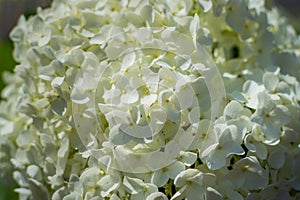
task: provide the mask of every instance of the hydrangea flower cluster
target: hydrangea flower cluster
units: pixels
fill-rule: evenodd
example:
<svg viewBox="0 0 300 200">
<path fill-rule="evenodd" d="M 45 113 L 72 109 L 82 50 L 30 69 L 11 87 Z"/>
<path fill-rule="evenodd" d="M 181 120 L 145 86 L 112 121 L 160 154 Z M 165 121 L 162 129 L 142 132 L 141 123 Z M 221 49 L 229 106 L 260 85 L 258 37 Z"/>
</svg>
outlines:
<svg viewBox="0 0 300 200">
<path fill-rule="evenodd" d="M 15 189 L 22 199 L 83 199 L 88 200 L 109 199 L 113 200 L 124 199 L 175 199 L 231 199 L 235 200 L 250 199 L 300 199 L 300 119 L 300 38 L 278 13 L 277 9 L 266 6 L 262 0 L 102 0 L 54 0 L 50 8 L 38 10 L 36 15 L 26 19 L 22 16 L 10 36 L 15 45 L 14 58 L 18 63 L 13 74 L 5 73 L 7 85 L 2 92 L 0 123 L 0 165 L 1 175 L 12 174 L 19 187 Z"/>
</svg>

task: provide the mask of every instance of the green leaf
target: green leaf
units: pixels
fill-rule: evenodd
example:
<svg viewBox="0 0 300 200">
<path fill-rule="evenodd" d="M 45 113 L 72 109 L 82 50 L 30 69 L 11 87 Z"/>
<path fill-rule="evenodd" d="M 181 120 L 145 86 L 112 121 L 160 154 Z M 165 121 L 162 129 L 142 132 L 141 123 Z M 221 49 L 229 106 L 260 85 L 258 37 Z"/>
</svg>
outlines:
<svg viewBox="0 0 300 200">
<path fill-rule="evenodd" d="M 6 199 L 13 200 L 17 200 L 18 198 L 18 197 L 17 193 L 13 191 L 16 187 L 16 183 L 14 182 L 12 182 L 8 181 L 7 184 L 4 178 L 5 177 L 1 177 L 0 180 L 0 200 L 8 200 Z"/>
<path fill-rule="evenodd" d="M 1 76 L 0 83 L 0 90 L 2 90 L 5 84 L 2 77 L 4 75 L 2 75 L 4 71 L 12 71 L 16 63 L 13 58 L 12 53 L 13 46 L 11 42 L 12 41 L 6 40 L 4 41 L 0 41 L 0 58 L 1 62 L 0 63 L 0 72 Z"/>
</svg>

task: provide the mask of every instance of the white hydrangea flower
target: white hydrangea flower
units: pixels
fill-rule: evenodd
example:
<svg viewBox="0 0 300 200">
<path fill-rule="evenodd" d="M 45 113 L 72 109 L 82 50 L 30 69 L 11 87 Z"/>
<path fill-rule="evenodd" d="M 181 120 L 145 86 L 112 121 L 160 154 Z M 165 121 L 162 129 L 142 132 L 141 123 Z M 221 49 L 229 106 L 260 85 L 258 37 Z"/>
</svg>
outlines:
<svg viewBox="0 0 300 200">
<path fill-rule="evenodd" d="M 233 165 L 233 168 L 228 175 L 227 179 L 228 178 L 232 179 L 232 183 L 238 187 L 245 188 L 243 189 L 250 190 L 261 189 L 265 187 L 268 183 L 268 169 L 265 169 L 261 167 L 259 162 L 256 157 L 252 156 L 250 156 L 240 160 Z"/>
<path fill-rule="evenodd" d="M 221 126 L 216 126 L 214 131 L 216 135 L 217 141 L 216 141 L 208 147 L 201 152 L 200 157 L 203 161 L 207 163 L 208 167 L 212 170 L 215 170 L 220 168 L 226 165 L 226 163 L 227 157 L 233 154 L 238 155 L 243 155 L 244 151 L 242 147 L 234 140 L 235 136 L 237 133 L 237 127 L 233 125 L 229 126 L 226 126 L 226 124 L 223 128 L 221 124 Z"/>
<path fill-rule="evenodd" d="M 158 187 L 162 187 L 163 186 L 168 182 L 169 178 L 170 178 L 174 179 L 177 175 L 178 174 L 185 169 L 183 163 L 176 161 L 169 166 L 163 168 L 154 172 L 152 176 L 152 183 L 158 186 Z"/>
<path fill-rule="evenodd" d="M 184 199 L 182 198 L 193 199 L 195 198 L 200 199 L 205 199 L 208 194 L 210 189 L 214 184 L 215 178 L 214 174 L 204 173 L 198 170 L 194 169 L 188 169 L 178 174 L 174 181 L 175 186 L 180 188 L 180 190 L 171 198 L 174 199 Z"/>
<path fill-rule="evenodd" d="M 272 100 L 270 96 L 263 92 L 258 94 L 259 105 L 257 109 L 253 115 L 251 116 L 251 120 L 255 123 L 259 125 L 262 131 L 269 140 L 271 140 L 275 141 L 279 139 L 281 132 L 281 127 L 289 123 L 290 119 L 290 112 L 286 106 L 282 105 L 276 105 L 275 101 Z"/>
<path fill-rule="evenodd" d="M 15 47 L 14 58 L 18 63 L 13 74 L 4 74 L 7 86 L 2 92 L 0 106 L 0 175 L 13 176 L 19 188 L 15 189 L 22 199 L 89 199 L 206 199 L 263 199 L 275 196 L 294 199 L 299 198 L 300 182 L 298 166 L 300 162 L 300 105 L 299 65 L 300 61 L 300 38 L 274 8 L 265 8 L 265 1 L 251 0 L 205 0 L 163 1 L 159 0 L 111 1 L 54 0 L 50 8 L 37 10 L 37 14 L 28 18 L 22 17 L 10 35 Z"/>
<path fill-rule="evenodd" d="M 236 92 L 234 93 L 233 94 L 236 99 L 242 102 L 245 102 L 247 107 L 254 109 L 256 109 L 258 106 L 258 94 L 266 89 L 261 85 L 258 85 L 255 81 L 249 80 L 245 82 L 243 86 L 243 93 Z"/>
<path fill-rule="evenodd" d="M 132 199 L 145 199 L 150 195 L 153 193 L 158 192 L 156 185 L 149 183 L 143 183 L 143 181 L 142 180 L 128 177 L 124 177 L 124 179 L 123 183 L 127 191 L 132 195 L 131 198 Z"/>
<path fill-rule="evenodd" d="M 254 130 L 252 134 L 248 134 L 245 138 L 245 145 L 250 152 L 255 152 L 258 157 L 258 158 L 262 159 L 266 159 L 267 155 L 267 150 L 266 146 L 262 143 L 264 141 L 263 138 L 257 137 L 258 136 L 254 134 L 259 132 Z"/>
</svg>

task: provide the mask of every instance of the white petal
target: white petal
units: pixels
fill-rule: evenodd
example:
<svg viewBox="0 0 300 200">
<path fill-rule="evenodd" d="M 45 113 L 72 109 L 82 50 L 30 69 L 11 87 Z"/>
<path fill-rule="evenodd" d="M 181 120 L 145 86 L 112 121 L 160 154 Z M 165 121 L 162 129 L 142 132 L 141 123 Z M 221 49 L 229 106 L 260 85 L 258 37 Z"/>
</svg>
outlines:
<svg viewBox="0 0 300 200">
<path fill-rule="evenodd" d="M 277 86 L 279 82 L 279 80 L 277 76 L 278 75 L 273 74 L 275 73 L 268 72 L 264 74 L 263 77 L 263 83 L 267 90 L 271 91 L 275 91 L 275 89 Z"/>
<path fill-rule="evenodd" d="M 158 186 L 158 187 L 162 187 L 163 186 L 168 182 L 169 178 L 167 174 L 168 173 L 165 173 L 161 170 L 157 170 L 159 171 L 154 172 L 151 179 L 151 183 L 152 183 Z"/>
<path fill-rule="evenodd" d="M 180 158 L 180 161 L 184 163 L 186 166 L 190 166 L 195 163 L 195 162 L 197 159 L 197 154 L 192 152 L 181 152 L 180 155 L 179 160 Z"/>
<path fill-rule="evenodd" d="M 109 138 L 110 142 L 115 145 L 120 145 L 127 144 L 132 138 L 131 136 L 125 133 L 120 130 L 120 125 L 117 125 L 110 129 Z"/>
<path fill-rule="evenodd" d="M 225 107 L 224 112 L 225 120 L 235 119 L 239 117 L 243 114 L 243 110 L 244 110 L 241 104 L 236 101 L 232 101 Z"/>
<path fill-rule="evenodd" d="M 139 95 L 137 91 L 137 90 L 134 89 L 132 90 L 128 93 L 121 95 L 121 102 L 125 104 L 132 104 L 138 101 L 139 97 Z"/>
<path fill-rule="evenodd" d="M 279 169 L 284 165 L 285 161 L 285 155 L 283 151 L 279 149 L 278 150 L 271 152 L 268 158 L 268 163 L 269 163 L 271 168 L 278 169 Z"/>
<path fill-rule="evenodd" d="M 106 175 L 100 179 L 97 183 L 98 186 L 100 187 L 101 191 L 100 193 L 102 197 L 106 197 L 110 192 L 116 189 L 117 189 L 120 184 L 120 181 L 118 177 L 113 175 Z"/>
<path fill-rule="evenodd" d="M 162 200 L 168 200 L 167 196 L 163 193 L 159 192 L 154 192 L 156 193 L 152 193 L 148 196 L 147 196 L 146 200 L 159 200 L 157 199 Z"/>
<path fill-rule="evenodd" d="M 212 7 L 212 2 L 209 0 L 198 0 L 198 2 L 200 5 L 200 6 L 204 13 L 208 12 Z"/>
<path fill-rule="evenodd" d="M 132 178 L 125 176 L 123 182 L 124 185 L 126 190 L 131 194 L 136 194 L 142 190 L 142 188 L 141 188 L 144 184 L 142 180 L 136 178 Z"/>
<path fill-rule="evenodd" d="M 125 69 L 132 65 L 134 63 L 136 56 L 135 52 L 131 52 L 127 54 L 123 57 L 122 64 L 122 68 Z"/>
<path fill-rule="evenodd" d="M 167 173 L 170 178 L 175 179 L 176 176 L 181 172 L 185 170 L 185 167 L 183 163 L 181 162 L 175 161 L 175 162 L 168 166 L 167 167 L 168 170 Z"/>
</svg>

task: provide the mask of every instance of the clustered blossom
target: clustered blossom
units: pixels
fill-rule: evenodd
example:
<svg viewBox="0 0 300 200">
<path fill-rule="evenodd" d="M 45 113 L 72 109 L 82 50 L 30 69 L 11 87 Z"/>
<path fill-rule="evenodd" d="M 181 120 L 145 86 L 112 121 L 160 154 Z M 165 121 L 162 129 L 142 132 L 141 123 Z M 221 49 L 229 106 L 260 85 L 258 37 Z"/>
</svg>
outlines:
<svg viewBox="0 0 300 200">
<path fill-rule="evenodd" d="M 5 73 L 6 88 L 2 92 L 0 123 L 0 165 L 1 175 L 12 175 L 18 186 L 15 190 L 22 199 L 83 199 L 87 200 L 106 199 L 116 200 L 121 199 L 213 199 L 300 199 L 300 120 L 300 38 L 278 13 L 276 9 L 259 0 L 108 0 L 54 0 L 50 8 L 37 10 L 37 14 L 26 19 L 22 16 L 10 36 L 15 45 L 14 58 L 18 63 L 13 74 Z"/>
</svg>

